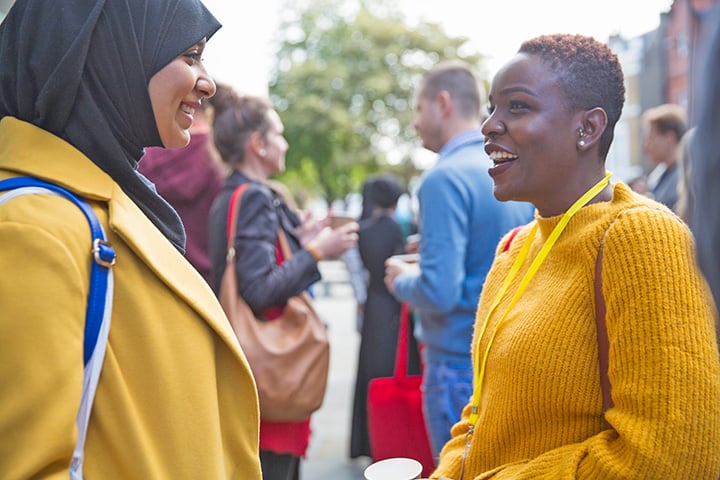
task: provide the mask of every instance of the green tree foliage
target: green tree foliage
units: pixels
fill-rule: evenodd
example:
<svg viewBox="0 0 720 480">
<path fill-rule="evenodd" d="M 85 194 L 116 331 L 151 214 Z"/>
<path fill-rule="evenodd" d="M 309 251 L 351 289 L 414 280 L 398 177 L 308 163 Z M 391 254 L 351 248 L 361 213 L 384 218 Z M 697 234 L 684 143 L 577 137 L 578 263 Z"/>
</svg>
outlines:
<svg viewBox="0 0 720 480">
<path fill-rule="evenodd" d="M 462 59 L 479 70 L 481 55 L 466 50 L 467 38 L 451 38 L 436 24 L 422 22 L 411 27 L 392 0 L 307 0 L 287 2 L 280 31 L 277 59 L 270 85 L 270 98 L 283 120 L 290 147 L 287 156 L 287 171 L 280 179 L 288 184 L 301 186 L 311 195 L 323 195 L 330 200 L 344 197 L 348 192 L 358 191 L 365 177 L 376 172 L 391 170 L 407 178 L 414 173 L 409 153 L 419 145 L 412 123 L 414 115 L 414 90 L 422 74 L 444 59 Z"/>
</svg>

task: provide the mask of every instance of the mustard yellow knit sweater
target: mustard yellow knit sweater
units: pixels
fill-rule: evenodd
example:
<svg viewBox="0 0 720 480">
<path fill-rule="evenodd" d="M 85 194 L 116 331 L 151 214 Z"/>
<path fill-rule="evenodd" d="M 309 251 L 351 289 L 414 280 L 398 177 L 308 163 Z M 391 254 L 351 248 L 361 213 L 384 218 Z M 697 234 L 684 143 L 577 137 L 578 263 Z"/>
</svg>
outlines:
<svg viewBox="0 0 720 480">
<path fill-rule="evenodd" d="M 664 207 L 632 192 L 625 184 L 617 183 L 612 201 L 585 206 L 574 216 L 498 332 L 490 350 L 480 404 L 479 417 L 466 460 L 464 479 L 717 479 L 720 474 L 720 372 L 714 327 L 715 307 L 697 267 L 692 236 L 684 224 Z M 615 406 L 606 413 L 613 430 L 603 429 L 594 302 L 594 275 L 597 252 L 604 233 L 602 277 L 609 342 L 609 374 Z M 480 299 L 472 350 L 477 350 L 478 333 L 489 308 L 531 229 L 527 226 L 515 238 L 507 252 L 501 251 L 508 237 L 501 242 Z M 468 428 L 469 405 L 441 454 L 438 468 L 431 477 L 458 479 Z M 525 271 L 560 218 L 535 218 L 539 225 L 528 258 L 490 319 L 488 332 L 492 331 L 508 305 Z M 483 352 L 490 336 L 487 332 L 479 345 Z"/>
</svg>

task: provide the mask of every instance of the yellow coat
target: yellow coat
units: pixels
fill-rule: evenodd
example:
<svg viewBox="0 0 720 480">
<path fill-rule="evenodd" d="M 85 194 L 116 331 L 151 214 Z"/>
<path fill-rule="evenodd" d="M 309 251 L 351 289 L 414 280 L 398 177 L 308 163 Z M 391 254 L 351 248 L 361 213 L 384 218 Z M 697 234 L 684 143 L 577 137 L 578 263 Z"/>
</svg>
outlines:
<svg viewBox="0 0 720 480">
<path fill-rule="evenodd" d="M 86 479 L 261 479 L 258 451 L 259 418 L 256 388 L 247 362 L 214 293 L 195 270 L 147 218 L 114 181 L 75 148 L 50 133 L 11 117 L 0 120 L 0 178 L 28 175 L 59 184 L 91 202 L 117 254 L 113 310 L 108 346 L 88 429 L 84 471 Z M 0 479 L 48 478 L 68 479 L 68 469 L 77 435 L 75 419 L 80 400 L 83 369 L 83 329 L 89 280 L 90 238 L 86 220 L 76 206 L 60 198 L 47 195 L 27 195 L 11 200 L 0 208 Z"/>
</svg>

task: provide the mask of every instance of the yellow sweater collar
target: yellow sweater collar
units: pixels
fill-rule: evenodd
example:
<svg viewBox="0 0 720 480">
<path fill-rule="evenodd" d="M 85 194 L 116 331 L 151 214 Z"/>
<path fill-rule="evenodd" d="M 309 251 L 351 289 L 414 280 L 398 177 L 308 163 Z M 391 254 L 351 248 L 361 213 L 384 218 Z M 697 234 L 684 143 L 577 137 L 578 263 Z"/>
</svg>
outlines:
<svg viewBox="0 0 720 480">
<path fill-rule="evenodd" d="M 623 205 L 627 207 L 636 204 L 646 203 L 644 198 L 634 192 L 625 184 L 621 182 L 618 182 L 613 185 L 613 197 L 611 201 L 607 202 L 600 202 L 587 205 L 578 211 L 573 217 L 567 227 L 568 231 L 583 225 L 587 225 L 592 223 L 596 220 L 602 218 L 609 212 L 618 210 L 618 206 Z M 548 237 L 552 231 L 562 218 L 562 214 L 549 217 L 541 217 L 536 210 L 535 220 L 538 224 L 539 230 L 538 234 L 539 238 L 544 239 Z"/>
</svg>

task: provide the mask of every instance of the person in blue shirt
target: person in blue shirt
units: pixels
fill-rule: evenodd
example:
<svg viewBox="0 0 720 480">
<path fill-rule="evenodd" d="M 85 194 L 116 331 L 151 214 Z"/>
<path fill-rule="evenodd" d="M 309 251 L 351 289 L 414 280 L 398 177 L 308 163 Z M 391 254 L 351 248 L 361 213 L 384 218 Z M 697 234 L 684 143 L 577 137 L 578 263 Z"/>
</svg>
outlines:
<svg viewBox="0 0 720 480">
<path fill-rule="evenodd" d="M 420 260 L 417 265 L 390 258 L 386 263 L 385 284 L 399 301 L 408 303 L 420 319 L 416 334 L 423 347 L 423 408 L 431 444 L 435 457 L 450 438 L 450 429 L 460 418 L 460 414 L 472 392 L 472 364 L 470 350 L 477 303 L 498 242 L 505 233 L 533 219 L 534 209 L 529 203 L 500 202 L 493 197 L 493 184 L 488 172 L 491 163 L 484 150 L 484 138 L 480 130 L 484 91 L 472 69 L 464 63 L 453 61 L 440 64 L 423 77 L 418 90 L 414 126 L 426 148 L 438 154 L 437 164 L 423 174 L 417 195 L 419 203 Z"/>
</svg>

